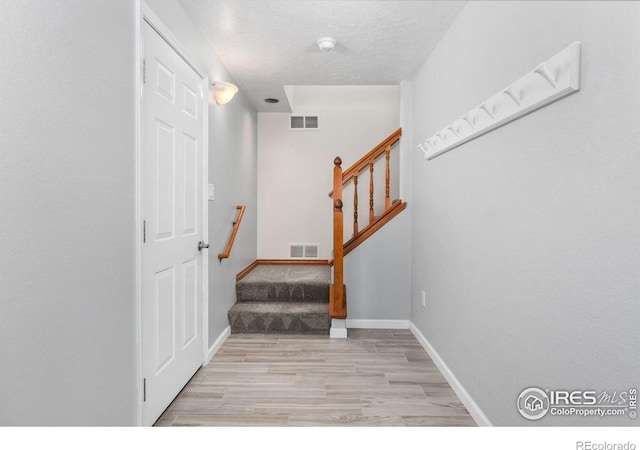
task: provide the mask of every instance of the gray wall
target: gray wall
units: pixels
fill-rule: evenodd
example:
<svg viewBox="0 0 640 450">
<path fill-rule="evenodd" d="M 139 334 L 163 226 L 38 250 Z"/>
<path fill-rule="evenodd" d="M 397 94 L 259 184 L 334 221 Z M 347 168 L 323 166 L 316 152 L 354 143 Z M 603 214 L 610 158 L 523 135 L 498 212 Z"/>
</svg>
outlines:
<svg viewBox="0 0 640 450">
<path fill-rule="evenodd" d="M 235 302 L 235 275 L 256 260 L 257 238 L 257 114 L 240 91 L 229 104 L 220 106 L 211 101 L 209 107 L 209 182 L 215 184 L 215 200 L 209 202 L 209 346 L 216 340 L 228 325 L 227 312 Z M 174 34 L 186 51 L 208 70 L 210 81 L 220 80 L 235 83 L 233 78 L 222 64 L 204 35 L 197 30 L 192 20 L 176 0 L 148 0 L 147 4 Z M 229 259 L 220 262 L 216 256 L 224 250 L 232 230 L 232 223 L 236 215 L 236 205 L 246 205 L 246 210 Z"/>
<path fill-rule="evenodd" d="M 133 425 L 137 423 L 137 330 L 135 271 L 135 78 L 136 18 L 135 3 L 129 0 L 97 1 L 32 2 L 4 0 L 0 8 L 0 224 L 0 425 Z M 256 113 L 241 94 L 223 108 L 211 103 L 209 110 L 210 143 L 209 156 L 210 181 L 216 184 L 216 200 L 210 203 L 210 255 L 209 344 L 227 328 L 226 310 L 235 302 L 235 274 L 256 258 Z M 205 39 L 194 31 L 191 22 L 176 1 L 154 0 L 149 3 L 192 55 L 208 69 L 210 78 L 233 81 Z M 248 206 L 231 258 L 219 264 L 217 254 L 223 250 L 230 232 L 236 203 Z"/>
<path fill-rule="evenodd" d="M 409 211 L 405 210 L 393 219 L 366 241 L 346 256 L 344 266 L 344 281 L 347 288 L 348 320 L 409 320 L 411 311 L 410 296 L 410 256 L 411 251 L 410 240 L 410 229 L 411 223 Z"/>
<path fill-rule="evenodd" d="M 348 320 L 409 320 L 411 316 L 411 269 L 412 183 L 411 160 L 413 155 L 412 134 L 412 87 L 410 82 L 402 81 L 400 92 L 400 123 L 403 134 L 397 150 L 399 167 L 398 171 L 400 198 L 408 204 L 407 208 L 370 238 L 345 257 L 344 277 L 347 288 Z M 350 220 L 347 216 L 346 221 L 345 233 L 349 232 Z M 365 212 L 363 219 L 365 225 L 367 220 Z"/>
<path fill-rule="evenodd" d="M 134 3 L 128 0 L 102 1 L 27 2 L 19 0 L 0 1 L 0 257 L 0 425 L 130 425 L 136 423 L 136 390 L 135 189 L 134 55 L 135 29 Z"/>
<path fill-rule="evenodd" d="M 524 388 L 623 390 L 637 385 L 640 374 L 638 318 L 640 314 L 640 126 L 640 4 L 605 2 L 469 2 L 438 46 L 413 79 L 413 147 L 576 40 L 583 42 L 581 91 L 427 162 L 416 148 L 413 162 L 412 319 L 494 425 L 632 425 L 630 418 L 546 417 L 538 422 L 528 422 L 517 414 L 515 400 Z M 420 289 L 427 291 L 427 308 L 420 306 Z"/>
<path fill-rule="evenodd" d="M 235 278 L 238 273 L 257 259 L 257 181 L 256 147 L 257 123 L 256 114 L 249 102 L 241 95 L 225 106 L 229 111 L 229 116 L 223 120 L 214 112 L 210 111 L 210 150 L 209 171 L 210 181 L 216 185 L 216 200 L 209 203 L 209 228 L 211 247 L 209 258 L 209 345 L 229 326 L 227 312 L 236 301 Z M 236 205 L 245 205 L 246 209 L 229 258 L 219 261 L 216 254 L 223 252 L 232 231 L 232 222 L 237 214 Z M 219 110 L 220 116 L 227 111 Z"/>
</svg>

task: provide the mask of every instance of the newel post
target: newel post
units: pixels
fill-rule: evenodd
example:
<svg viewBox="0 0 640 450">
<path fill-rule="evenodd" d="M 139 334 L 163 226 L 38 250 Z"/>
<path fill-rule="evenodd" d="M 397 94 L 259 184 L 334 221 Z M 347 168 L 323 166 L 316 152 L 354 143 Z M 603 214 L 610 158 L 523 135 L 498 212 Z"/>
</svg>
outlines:
<svg viewBox="0 0 640 450">
<path fill-rule="evenodd" d="M 344 243 L 343 234 L 344 224 L 343 220 L 342 183 L 342 170 L 341 166 L 342 162 L 339 156 L 334 159 L 333 186 L 333 249 L 334 253 L 333 258 L 333 283 L 330 288 L 330 301 L 329 310 L 331 319 L 346 319 L 346 295 L 344 283 L 343 272 Z"/>
</svg>

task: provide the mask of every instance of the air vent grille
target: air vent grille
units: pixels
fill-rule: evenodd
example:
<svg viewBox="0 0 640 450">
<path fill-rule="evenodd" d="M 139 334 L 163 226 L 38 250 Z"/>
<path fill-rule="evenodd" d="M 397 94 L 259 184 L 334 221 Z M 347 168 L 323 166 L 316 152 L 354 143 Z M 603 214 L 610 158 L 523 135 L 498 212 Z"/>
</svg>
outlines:
<svg viewBox="0 0 640 450">
<path fill-rule="evenodd" d="M 304 256 L 304 246 L 302 245 L 291 245 L 290 248 L 290 257 L 293 258 L 303 258 Z"/>
<path fill-rule="evenodd" d="M 319 120 L 318 116 L 290 116 L 290 129 L 294 130 L 311 129 L 319 129 Z"/>
<path fill-rule="evenodd" d="M 290 250 L 290 258 L 301 259 L 319 259 L 319 244 L 289 244 Z"/>
<path fill-rule="evenodd" d="M 290 121 L 290 128 L 293 129 L 303 129 L 304 127 L 304 117 L 302 116 L 291 116 Z"/>
<path fill-rule="evenodd" d="M 316 116 L 306 116 L 305 119 L 305 128 L 317 129 L 318 127 L 318 117 Z"/>
</svg>

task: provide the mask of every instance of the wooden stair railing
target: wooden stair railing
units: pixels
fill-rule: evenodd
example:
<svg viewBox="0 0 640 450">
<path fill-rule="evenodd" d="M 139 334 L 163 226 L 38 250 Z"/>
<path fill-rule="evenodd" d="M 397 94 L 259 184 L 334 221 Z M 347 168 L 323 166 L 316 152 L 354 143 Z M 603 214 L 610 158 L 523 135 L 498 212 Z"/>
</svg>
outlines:
<svg viewBox="0 0 640 450">
<path fill-rule="evenodd" d="M 334 161 L 334 165 L 333 228 L 333 244 L 334 248 L 333 263 L 333 282 L 330 287 L 330 299 L 329 310 L 331 318 L 342 319 L 346 318 L 346 292 L 343 277 L 343 227 L 344 229 L 342 206 L 342 188 L 343 184 L 342 179 L 341 159 L 337 156 Z"/>
<path fill-rule="evenodd" d="M 406 208 L 406 203 L 401 200 L 392 203 L 390 196 L 390 154 L 392 146 L 400 140 L 403 130 L 399 128 L 344 172 L 341 167 L 342 161 L 340 157 L 336 157 L 334 161 L 334 169 L 333 190 L 328 194 L 333 200 L 333 241 L 334 257 L 332 262 L 333 266 L 333 281 L 330 294 L 330 317 L 338 319 L 346 318 L 346 289 L 343 276 L 343 257 L 367 239 L 399 213 Z M 374 211 L 374 164 L 383 154 L 385 158 L 385 183 L 384 212 L 376 217 Z M 359 175 L 364 171 L 369 171 L 369 223 L 360 231 L 358 220 L 358 187 Z M 353 237 L 346 242 L 344 240 L 343 203 L 342 195 L 344 186 L 349 182 L 353 182 L 354 191 L 353 206 Z"/>
<path fill-rule="evenodd" d="M 239 211 L 237 215 L 236 219 L 233 223 L 233 229 L 231 235 L 224 252 L 219 254 L 218 255 L 219 260 L 222 261 L 222 259 L 228 258 L 229 256 L 238 231 L 239 227 L 241 221 L 245 210 L 245 206 L 239 205 L 235 208 Z"/>
</svg>

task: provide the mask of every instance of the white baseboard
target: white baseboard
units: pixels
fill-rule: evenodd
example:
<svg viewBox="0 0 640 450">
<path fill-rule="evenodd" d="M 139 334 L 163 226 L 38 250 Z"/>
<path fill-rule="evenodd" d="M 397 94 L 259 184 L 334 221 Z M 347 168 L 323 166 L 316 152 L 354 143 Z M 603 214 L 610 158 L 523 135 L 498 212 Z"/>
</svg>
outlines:
<svg viewBox="0 0 640 450">
<path fill-rule="evenodd" d="M 409 329 L 410 325 L 410 320 L 387 320 L 365 319 L 350 319 L 346 318 L 346 324 L 347 328 L 374 329 Z"/>
<path fill-rule="evenodd" d="M 207 353 L 206 360 L 203 365 L 205 365 L 209 363 L 213 357 L 221 347 L 226 340 L 231 334 L 231 329 L 228 325 L 209 348 Z"/>
<path fill-rule="evenodd" d="M 492 426 L 490 421 L 473 399 L 427 339 L 411 321 L 409 328 L 436 365 L 469 412 L 479 426 Z"/>
</svg>

